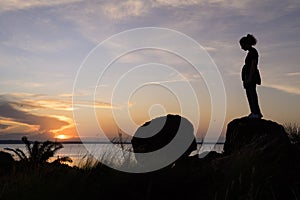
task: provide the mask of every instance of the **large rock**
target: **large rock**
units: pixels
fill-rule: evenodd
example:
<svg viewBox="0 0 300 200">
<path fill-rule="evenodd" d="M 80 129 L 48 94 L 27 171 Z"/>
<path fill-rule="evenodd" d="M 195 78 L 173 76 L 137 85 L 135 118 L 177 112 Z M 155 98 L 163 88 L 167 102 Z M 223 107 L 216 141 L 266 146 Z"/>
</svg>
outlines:
<svg viewBox="0 0 300 200">
<path fill-rule="evenodd" d="M 299 148 L 295 145 L 291 144 L 283 126 L 271 121 L 260 119 L 251 119 L 247 118 L 236 119 L 230 122 L 227 127 L 226 138 L 224 146 L 224 153 L 222 158 L 214 160 L 212 165 L 215 170 L 214 174 L 220 178 L 217 182 L 219 188 L 218 195 L 215 199 L 224 199 L 224 194 L 229 199 L 295 199 L 295 191 L 299 191 L 300 181 L 299 182 L 300 175 L 299 171 L 300 167 L 300 153 Z"/>
<path fill-rule="evenodd" d="M 168 116 L 159 117 L 147 122 L 137 129 L 131 141 L 132 143 L 133 149 L 135 153 L 147 153 L 159 150 L 168 145 L 177 135 L 179 138 L 179 143 L 174 145 L 178 145 L 178 148 L 174 148 L 174 152 L 175 150 L 181 151 L 180 141 L 181 143 L 185 140 L 191 141 L 183 153 L 179 156 L 177 160 L 185 158 L 189 156 L 191 152 L 197 149 L 196 138 L 195 140 L 193 125 L 187 119 L 182 117 L 178 115 L 166 115 Z M 185 134 L 178 134 L 179 128 L 180 126 Z M 158 159 L 164 159 L 164 157 L 169 155 L 159 155 Z M 136 156 L 137 160 L 140 161 L 138 156 Z"/>
<path fill-rule="evenodd" d="M 261 119 L 251 119 L 247 117 L 243 117 L 245 118 L 236 119 L 230 122 L 227 127 L 226 140 L 224 146 L 224 153 L 228 155 L 246 148 L 251 148 L 255 149 L 258 148 L 263 149 L 275 147 L 281 149 L 289 148 L 290 144 L 290 141 L 282 125 L 280 125 L 274 122 Z"/>
</svg>

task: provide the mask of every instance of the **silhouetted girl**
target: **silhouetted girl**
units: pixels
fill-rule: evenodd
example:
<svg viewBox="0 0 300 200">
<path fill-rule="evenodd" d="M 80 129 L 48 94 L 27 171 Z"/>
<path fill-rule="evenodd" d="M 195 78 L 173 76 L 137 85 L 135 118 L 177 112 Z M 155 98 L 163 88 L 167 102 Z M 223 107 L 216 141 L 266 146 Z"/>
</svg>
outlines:
<svg viewBox="0 0 300 200">
<path fill-rule="evenodd" d="M 251 114 L 247 117 L 252 118 L 262 118 L 263 116 L 261 113 L 258 102 L 258 99 L 256 89 L 256 84 L 260 85 L 261 84 L 261 80 L 258 68 L 257 69 L 258 62 L 258 58 L 259 56 L 257 50 L 253 47 L 257 42 L 256 38 L 253 35 L 249 34 L 246 36 L 241 38 L 240 41 L 241 48 L 246 51 L 248 51 L 242 71 L 242 77 L 243 85 L 246 91 L 247 97 L 249 104 L 251 112 Z"/>
</svg>

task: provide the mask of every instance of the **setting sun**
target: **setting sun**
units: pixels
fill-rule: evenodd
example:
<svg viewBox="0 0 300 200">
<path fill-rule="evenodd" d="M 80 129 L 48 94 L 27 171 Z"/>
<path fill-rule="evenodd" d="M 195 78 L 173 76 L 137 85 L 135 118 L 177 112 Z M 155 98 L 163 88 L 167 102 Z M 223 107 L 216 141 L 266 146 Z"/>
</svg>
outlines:
<svg viewBox="0 0 300 200">
<path fill-rule="evenodd" d="M 68 139 L 69 137 L 65 135 L 61 134 L 59 135 L 58 135 L 54 138 L 63 140 L 65 139 Z"/>
</svg>

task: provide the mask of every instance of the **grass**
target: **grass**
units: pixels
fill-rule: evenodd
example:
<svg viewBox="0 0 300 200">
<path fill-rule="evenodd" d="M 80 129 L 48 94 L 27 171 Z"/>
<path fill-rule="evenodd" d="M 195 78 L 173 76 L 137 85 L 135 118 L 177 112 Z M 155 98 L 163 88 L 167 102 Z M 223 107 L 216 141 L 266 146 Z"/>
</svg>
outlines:
<svg viewBox="0 0 300 200">
<path fill-rule="evenodd" d="M 295 144 L 300 146 L 300 125 L 297 123 L 288 123 L 284 124 L 285 131 L 286 131 L 290 139 L 291 143 Z"/>
</svg>

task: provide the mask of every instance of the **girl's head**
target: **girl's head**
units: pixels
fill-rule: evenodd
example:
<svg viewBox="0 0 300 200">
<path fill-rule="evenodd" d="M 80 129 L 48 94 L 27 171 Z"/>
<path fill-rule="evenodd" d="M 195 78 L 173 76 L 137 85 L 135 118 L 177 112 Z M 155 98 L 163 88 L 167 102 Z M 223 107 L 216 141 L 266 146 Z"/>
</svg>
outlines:
<svg viewBox="0 0 300 200">
<path fill-rule="evenodd" d="M 257 41 L 255 37 L 253 35 L 249 34 L 247 34 L 247 36 L 242 37 L 239 42 L 240 42 L 241 48 L 244 50 L 249 50 L 252 46 L 256 45 Z"/>
</svg>

